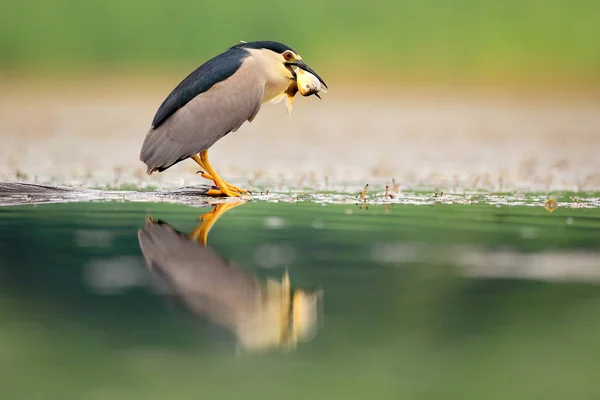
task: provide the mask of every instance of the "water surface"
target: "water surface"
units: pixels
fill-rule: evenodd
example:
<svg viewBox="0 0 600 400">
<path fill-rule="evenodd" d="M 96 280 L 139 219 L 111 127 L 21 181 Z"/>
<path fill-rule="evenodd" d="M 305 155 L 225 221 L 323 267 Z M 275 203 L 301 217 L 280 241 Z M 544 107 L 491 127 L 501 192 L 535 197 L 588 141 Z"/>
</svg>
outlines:
<svg viewBox="0 0 600 400">
<path fill-rule="evenodd" d="M 597 373 L 600 363 L 600 275 L 599 253 L 600 217 L 599 209 L 559 208 L 551 213 L 540 207 L 447 204 L 427 205 L 375 205 L 249 202 L 235 207 L 193 207 L 173 204 L 95 202 L 7 207 L 0 209 L 0 352 L 2 376 L 1 399 L 111 399 L 352 398 L 358 399 L 437 398 L 592 398 L 600 395 Z"/>
</svg>

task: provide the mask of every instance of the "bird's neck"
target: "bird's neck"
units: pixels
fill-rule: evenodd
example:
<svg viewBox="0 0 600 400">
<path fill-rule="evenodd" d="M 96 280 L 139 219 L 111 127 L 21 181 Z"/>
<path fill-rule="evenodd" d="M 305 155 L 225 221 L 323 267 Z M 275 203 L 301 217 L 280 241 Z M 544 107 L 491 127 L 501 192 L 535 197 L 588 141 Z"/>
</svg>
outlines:
<svg viewBox="0 0 600 400">
<path fill-rule="evenodd" d="M 251 54 L 250 60 L 255 63 L 254 67 L 257 74 L 257 78 L 263 82 L 265 86 L 263 98 L 263 102 L 269 101 L 280 95 L 282 93 L 287 90 L 292 77 L 290 72 L 283 65 L 281 61 L 263 52 L 253 49 L 247 49 Z"/>
</svg>

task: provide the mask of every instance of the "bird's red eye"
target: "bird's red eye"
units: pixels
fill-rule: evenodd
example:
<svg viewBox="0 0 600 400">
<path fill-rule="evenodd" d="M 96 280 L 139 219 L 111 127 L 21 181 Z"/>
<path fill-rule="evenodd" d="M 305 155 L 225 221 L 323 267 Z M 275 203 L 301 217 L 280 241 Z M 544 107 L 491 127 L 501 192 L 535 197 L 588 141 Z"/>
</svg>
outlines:
<svg viewBox="0 0 600 400">
<path fill-rule="evenodd" d="M 292 58 L 292 53 L 290 52 L 285 52 L 284 54 L 284 58 L 287 60 L 291 60 Z"/>
</svg>

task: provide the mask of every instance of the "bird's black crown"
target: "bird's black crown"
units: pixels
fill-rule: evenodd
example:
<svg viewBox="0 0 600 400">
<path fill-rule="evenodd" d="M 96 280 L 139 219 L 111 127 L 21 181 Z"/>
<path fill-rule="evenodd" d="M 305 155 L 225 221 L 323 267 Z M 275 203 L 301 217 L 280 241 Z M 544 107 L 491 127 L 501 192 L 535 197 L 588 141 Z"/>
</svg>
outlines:
<svg viewBox="0 0 600 400">
<path fill-rule="evenodd" d="M 282 43 L 273 41 L 257 41 L 251 42 L 241 43 L 232 47 L 240 48 L 263 49 L 267 49 L 273 51 L 277 53 L 282 53 L 289 50 L 297 54 L 292 48 Z"/>
</svg>

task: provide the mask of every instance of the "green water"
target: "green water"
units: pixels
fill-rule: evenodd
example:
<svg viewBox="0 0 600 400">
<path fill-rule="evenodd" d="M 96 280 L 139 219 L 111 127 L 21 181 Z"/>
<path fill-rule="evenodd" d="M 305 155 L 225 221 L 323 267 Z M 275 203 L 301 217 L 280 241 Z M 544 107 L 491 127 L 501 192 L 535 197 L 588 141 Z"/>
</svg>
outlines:
<svg viewBox="0 0 600 400">
<path fill-rule="evenodd" d="M 250 202 L 228 210 L 212 225 L 206 247 L 181 234 L 178 240 L 193 249 L 197 246 L 234 262 L 236 266 L 217 265 L 217 258 L 199 257 L 197 265 L 177 264 L 176 268 L 203 268 L 206 274 L 217 274 L 227 267 L 231 277 L 210 286 L 215 293 L 230 293 L 238 287 L 234 279 L 244 274 L 257 282 L 280 281 L 287 269 L 293 290 L 320 294 L 318 305 L 313 310 L 315 331 L 290 349 L 275 345 L 264 351 L 243 348 L 235 333 L 156 288 L 167 281 L 153 279 L 140 248 L 137 231 L 145 227 L 148 214 L 167 224 L 160 227 L 189 234 L 201 223 L 199 216 L 213 209 L 146 203 L 97 202 L 0 208 L 0 399 L 273 399 L 394 399 L 407 398 L 430 399 L 584 399 L 600 397 L 600 265 L 599 261 L 600 209 L 559 208 L 550 214 L 542 207 L 474 205 L 368 206 Z M 183 254 L 165 240 L 154 249 L 165 264 Z M 197 301 L 212 302 L 208 296 Z"/>
</svg>

